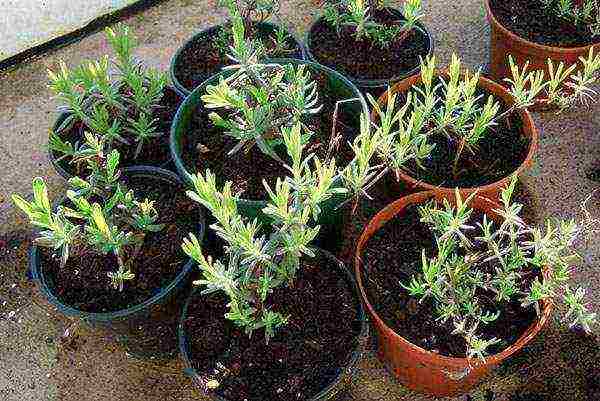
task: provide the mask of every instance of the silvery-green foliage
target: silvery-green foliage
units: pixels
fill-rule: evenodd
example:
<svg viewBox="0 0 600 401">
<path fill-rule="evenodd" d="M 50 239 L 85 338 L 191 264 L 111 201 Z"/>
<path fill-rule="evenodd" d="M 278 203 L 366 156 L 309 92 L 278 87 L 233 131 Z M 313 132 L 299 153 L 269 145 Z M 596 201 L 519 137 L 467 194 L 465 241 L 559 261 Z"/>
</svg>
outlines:
<svg viewBox="0 0 600 401">
<path fill-rule="evenodd" d="M 342 26 L 351 26 L 354 31 L 354 36 L 357 41 L 368 40 L 372 41 L 382 48 L 387 48 L 395 41 L 404 39 L 407 34 L 413 30 L 417 22 L 424 16 L 422 12 L 422 0 L 406 0 L 403 4 L 402 13 L 404 17 L 402 24 L 395 26 L 388 26 L 374 21 L 372 16 L 374 11 L 385 7 L 385 2 L 377 0 L 341 0 L 337 2 L 328 2 L 325 7 L 323 13 L 325 20 L 339 32 Z"/>
<path fill-rule="evenodd" d="M 548 220 L 544 228 L 530 226 L 520 217 L 522 205 L 511 200 L 517 180 L 514 176 L 512 180 L 501 192 L 501 207 L 493 210 L 497 218 L 492 219 L 486 214 L 478 221 L 473 220 L 473 210 L 470 205 L 475 193 L 464 200 L 456 190 L 456 205 L 444 200 L 442 204 L 434 200 L 419 208 L 420 221 L 428 226 L 434 234 L 436 248 L 431 256 L 422 250 L 422 273 L 412 277 L 410 282 L 401 284 L 410 295 L 420 300 L 431 299 L 434 305 L 438 323 L 451 325 L 454 329 L 453 333 L 465 337 L 468 357 L 478 357 L 484 359 L 490 346 L 499 342 L 497 338 L 484 338 L 479 329 L 500 317 L 500 307 L 496 310 L 490 310 L 486 299 L 493 298 L 497 305 L 518 301 L 525 307 L 533 307 L 540 313 L 540 302 L 554 302 L 562 299 L 569 308 L 566 318 L 571 320 L 571 325 L 579 325 L 589 332 L 596 316 L 588 311 L 584 302 L 585 290 L 580 288 L 573 292 L 567 284 L 570 277 L 570 268 L 577 259 L 574 242 L 583 230 L 573 221 L 558 221 Z M 524 280 L 533 273 L 536 277 L 527 288 L 523 284 Z"/>
<path fill-rule="evenodd" d="M 299 124 L 305 137 L 309 137 L 313 134 L 304 123 L 306 117 L 320 112 L 322 108 L 320 104 L 317 85 L 306 65 L 283 65 L 259 62 L 263 50 L 253 42 L 246 39 L 244 33 L 244 26 L 241 19 L 238 15 L 233 21 L 234 43 L 231 47 L 229 56 L 234 64 L 223 69 L 231 75 L 220 77 L 217 84 L 207 86 L 206 93 L 202 98 L 205 108 L 213 111 L 208 115 L 213 124 L 224 129 L 226 134 L 238 140 L 238 144 L 231 150 L 230 154 L 256 146 L 263 152 L 280 161 L 274 147 L 282 142 L 281 133 L 283 128 L 290 128 Z"/>
<path fill-rule="evenodd" d="M 594 36 L 600 35 L 600 3 L 596 0 L 583 0 L 579 3 L 572 0 L 542 0 L 543 6 L 560 17 L 578 26 L 584 25 L 589 26 Z"/>
<path fill-rule="evenodd" d="M 335 195 L 345 191 L 335 187 L 334 182 L 339 174 L 334 161 L 324 162 L 311 154 L 305 156 L 301 125 L 297 123 L 290 127 L 281 127 L 281 134 L 291 163 L 285 166 L 290 174 L 284 179 L 277 179 L 274 187 L 265 182 L 269 200 L 263 212 L 271 220 L 270 227 L 263 227 L 256 220 L 250 221 L 238 212 L 236 195 L 232 193 L 230 181 L 219 189 L 215 177 L 210 171 L 192 176 L 193 190 L 187 192 L 188 196 L 208 209 L 217 221 L 211 227 L 225 243 L 225 261 L 216 261 L 203 255 L 201 244 L 193 234 L 184 240 L 182 249 L 197 262 L 202 272 L 202 279 L 197 283 L 203 286 L 203 293 L 222 291 L 228 298 L 228 312 L 226 317 L 245 329 L 248 335 L 263 327 L 267 341 L 273 336 L 276 330 L 287 322 L 288 317 L 272 310 L 268 302 L 268 295 L 278 287 L 285 285 L 292 286 L 302 258 L 315 256 L 310 246 L 320 230 L 316 222 L 321 213 L 321 205 Z"/>
<path fill-rule="evenodd" d="M 68 158 L 73 163 L 77 163 L 78 158 L 74 158 L 74 150 L 85 151 L 86 143 L 71 143 L 62 139 L 61 134 L 70 129 L 78 122 L 83 123 L 100 142 L 104 152 L 109 153 L 117 142 L 136 147 L 134 158 L 138 157 L 144 145 L 164 133 L 158 131 L 158 121 L 150 117 L 159 106 L 167 80 L 166 75 L 145 67 L 134 59 L 133 52 L 137 43 L 129 28 L 120 24 L 116 29 L 105 28 L 105 36 L 115 55 L 115 59 L 111 62 L 107 55 L 95 61 L 88 61 L 71 71 L 63 61 L 56 72 L 49 70 L 50 88 L 65 106 L 68 116 L 50 137 L 49 144 L 50 149 L 58 153 L 60 159 Z M 115 72 L 111 72 L 111 67 L 116 68 Z"/>
<path fill-rule="evenodd" d="M 13 203 L 27 215 L 32 225 L 40 230 L 35 242 L 41 246 L 51 248 L 60 256 L 60 265 L 62 269 L 70 256 L 90 252 L 98 254 L 113 254 L 118 262 L 117 271 L 107 273 L 114 287 L 123 290 L 124 281 L 134 279 L 134 274 L 131 270 L 131 265 L 142 244 L 147 233 L 163 230 L 163 225 L 157 223 L 159 218 L 153 202 L 147 199 L 138 202 L 132 190 L 126 190 L 118 181 L 120 174 L 118 170 L 119 154 L 114 149 L 104 163 L 94 165 L 94 172 L 87 181 L 76 176 L 69 180 L 70 189 L 65 193 L 68 200 L 53 210 L 49 200 L 47 188 L 42 178 L 33 178 L 33 201 L 28 201 L 16 193 L 12 195 Z"/>
</svg>

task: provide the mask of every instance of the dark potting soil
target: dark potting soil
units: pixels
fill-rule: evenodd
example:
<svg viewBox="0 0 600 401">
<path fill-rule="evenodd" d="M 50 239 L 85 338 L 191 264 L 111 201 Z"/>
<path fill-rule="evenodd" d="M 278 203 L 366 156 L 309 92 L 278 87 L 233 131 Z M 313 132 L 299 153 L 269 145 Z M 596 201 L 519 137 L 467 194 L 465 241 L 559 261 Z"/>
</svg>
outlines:
<svg viewBox="0 0 600 401">
<path fill-rule="evenodd" d="M 269 303 L 277 310 L 290 317 L 288 322 L 266 346 L 262 332 L 255 332 L 251 338 L 223 316 L 227 310 L 225 297 L 217 293 L 202 297 L 198 296 L 190 304 L 184 324 L 185 332 L 190 345 L 192 364 L 205 380 L 217 380 L 220 384 L 215 392 L 229 401 L 305 400 L 315 395 L 331 383 L 349 361 L 353 350 L 356 348 L 360 325 L 358 313 L 358 302 L 344 273 L 322 256 L 312 260 L 303 260 L 293 288 L 279 288 L 269 296 Z"/>
<path fill-rule="evenodd" d="M 182 156 L 184 164 L 189 172 L 204 172 L 208 167 L 221 182 L 233 181 L 233 190 L 243 198 L 253 200 L 263 200 L 267 196 L 262 180 L 273 186 L 277 177 L 285 176 L 285 171 L 280 162 L 265 154 L 255 145 L 247 152 L 242 150 L 228 156 L 228 152 L 238 143 L 235 139 L 225 134 L 221 128 L 215 126 L 208 117 L 208 112 L 201 103 L 193 114 L 189 128 L 182 138 Z M 320 73 L 313 73 L 313 78 L 317 83 L 319 96 L 319 100 L 324 106 L 317 116 L 311 116 L 305 123 L 314 132 L 306 149 L 306 153 L 313 153 L 322 160 L 326 160 L 331 134 L 331 130 L 336 101 L 344 100 L 330 91 L 327 75 Z M 357 134 L 359 116 L 345 111 L 343 107 L 339 107 L 339 111 L 336 128 L 336 133 L 342 137 L 338 151 L 333 153 L 338 166 L 344 166 L 352 160 L 354 154 L 347 142 Z M 287 157 L 284 150 L 278 154 L 285 161 Z"/>
<path fill-rule="evenodd" d="M 523 123 L 519 114 L 515 111 L 509 117 L 499 121 L 497 125 L 489 128 L 487 133 L 477 144 L 476 150 L 472 153 L 466 148 L 462 153 L 456 178 L 453 172 L 453 166 L 459 143 L 455 140 L 450 140 L 443 132 L 435 133 L 429 137 L 429 142 L 436 145 L 429 158 L 421 161 L 421 168 L 412 160 L 406 163 L 406 169 L 411 177 L 429 184 L 449 188 L 459 187 L 464 188 L 471 188 L 491 184 L 513 174 L 526 159 L 529 150 L 530 140 L 524 133 Z M 477 95 L 482 95 L 478 102 L 481 107 L 490 94 L 479 88 Z M 498 116 L 509 108 L 500 98 L 495 97 L 501 106 Z M 406 96 L 402 93 L 399 97 L 400 104 L 404 104 Z M 425 127 L 426 131 L 434 127 Z"/>
<path fill-rule="evenodd" d="M 319 19 L 311 30 L 309 46 L 313 56 L 319 63 L 328 66 L 353 79 L 367 79 L 382 80 L 405 76 L 420 65 L 419 57 L 425 57 L 430 51 L 428 36 L 419 29 L 413 29 L 405 39 L 398 39 L 387 48 L 383 48 L 369 40 L 355 40 L 353 26 L 343 26 L 339 32 L 324 19 Z M 388 26 L 400 25 L 402 21 L 399 17 L 385 9 L 373 12 L 373 21 Z"/>
<path fill-rule="evenodd" d="M 421 303 L 410 295 L 399 283 L 408 283 L 413 275 L 421 274 L 421 249 L 425 249 L 428 256 L 432 257 L 435 250 L 434 236 L 427 226 L 419 221 L 417 206 L 410 206 L 403 214 L 392 219 L 368 241 L 363 254 L 365 287 L 371 303 L 383 321 L 399 335 L 418 346 L 445 356 L 458 357 L 466 357 L 466 344 L 462 337 L 451 334 L 454 329 L 451 322 L 441 326 L 437 321 L 433 303 L 429 298 Z M 484 338 L 497 338 L 502 341 L 489 349 L 491 353 L 498 353 L 515 343 L 533 323 L 537 318 L 534 308 L 522 308 L 519 302 L 496 304 L 494 300 L 494 294 L 481 292 L 478 296 L 481 303 L 484 298 L 490 300 L 483 306 L 491 312 L 500 311 L 500 317 L 495 321 L 478 329 Z M 528 288 L 535 275 L 522 281 L 522 289 Z M 481 221 L 482 214 L 474 211 L 472 215 L 472 222 Z M 484 268 L 492 272 L 493 264 Z"/>
<path fill-rule="evenodd" d="M 170 161 L 171 157 L 168 138 L 172 121 L 183 99 L 180 95 L 171 88 L 166 87 L 164 91 L 158 107 L 153 111 L 153 118 L 158 119 L 157 124 L 157 129 L 162 135 L 143 145 L 140 155 L 134 159 L 137 143 L 133 143 L 128 145 L 121 142 L 115 141 L 114 148 L 118 150 L 120 154 L 120 167 L 125 167 L 138 165 L 142 165 L 159 167 L 163 166 Z M 84 133 L 87 129 L 82 122 L 76 122 L 72 128 L 60 134 L 61 139 L 65 140 L 73 144 L 84 142 Z M 85 177 L 86 171 L 79 171 L 76 165 L 70 163 L 70 158 L 60 160 L 59 165 L 69 174 Z M 56 152 L 52 152 L 55 158 L 61 157 Z"/>
<path fill-rule="evenodd" d="M 64 268 L 60 268 L 59 262 L 47 248 L 41 248 L 41 264 L 51 290 L 56 297 L 63 303 L 79 310 L 96 313 L 116 311 L 134 306 L 149 299 L 174 280 L 189 259 L 181 248 L 182 239 L 192 232 L 197 232 L 198 228 L 199 207 L 185 195 L 184 188 L 145 177 L 133 177 L 124 180 L 125 185 L 134 191 L 138 199 L 148 198 L 156 201 L 155 206 L 160 216 L 157 224 L 165 224 L 164 229 L 157 233 L 148 233 L 139 254 L 135 259 L 132 268 L 135 278 L 126 282 L 123 291 L 114 290 L 106 273 L 118 270 L 115 255 L 99 255 L 90 251 L 73 252 Z"/>
<path fill-rule="evenodd" d="M 181 51 L 175 65 L 175 76 L 180 83 L 187 89 L 191 91 L 209 78 L 217 73 L 224 67 L 234 63 L 227 57 L 227 53 L 222 51 L 216 44 L 219 32 L 223 28 L 220 26 L 215 29 L 205 31 L 195 38 Z M 268 57 L 273 58 L 302 58 L 302 51 L 299 45 L 293 37 L 289 36 L 286 44 L 286 48 L 278 51 L 273 51 L 275 46 L 273 37 L 274 32 L 265 28 L 255 28 L 256 32 L 255 37 L 262 41 L 268 51 Z"/>
<path fill-rule="evenodd" d="M 544 8 L 542 0 L 490 0 L 491 10 L 500 24 L 520 37 L 541 45 L 561 47 L 578 47 L 590 45 L 600 42 L 600 36 L 593 37 L 591 29 L 584 24 L 576 25 L 569 20 L 563 19 L 551 10 Z"/>
</svg>

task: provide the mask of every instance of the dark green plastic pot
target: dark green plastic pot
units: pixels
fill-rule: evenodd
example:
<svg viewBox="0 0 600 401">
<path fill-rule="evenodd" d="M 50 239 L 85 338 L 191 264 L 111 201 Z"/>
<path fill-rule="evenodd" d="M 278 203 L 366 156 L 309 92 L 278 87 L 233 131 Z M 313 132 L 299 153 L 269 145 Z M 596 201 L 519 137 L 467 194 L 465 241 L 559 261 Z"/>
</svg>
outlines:
<svg viewBox="0 0 600 401">
<path fill-rule="evenodd" d="M 355 377 L 358 369 L 358 364 L 368 338 L 369 327 L 359 293 L 355 277 L 347 267 L 330 253 L 321 249 L 316 249 L 317 253 L 321 255 L 335 267 L 353 293 L 358 309 L 358 316 L 356 329 L 357 333 L 353 348 L 348 351 L 349 358 L 345 366 L 340 366 L 337 370 L 337 375 L 331 382 L 317 394 L 310 397 L 306 401 L 329 401 L 345 399 L 345 393 Z M 192 381 L 195 390 L 212 401 L 229 401 L 213 393 L 208 394 L 200 379 L 200 375 L 193 365 L 189 339 L 185 331 L 185 322 L 189 305 L 193 302 L 202 302 L 202 296 L 198 288 L 193 288 L 183 308 L 179 322 L 178 329 L 179 351 L 184 363 L 184 372 Z"/>
<path fill-rule="evenodd" d="M 171 130 L 170 143 L 173 160 L 180 176 L 187 182 L 191 182 L 190 174 L 197 171 L 189 171 L 189 166 L 185 165 L 182 156 L 182 138 L 189 132 L 188 127 L 195 112 L 201 103 L 201 96 L 205 94 L 206 86 L 217 83 L 219 78 L 225 74 L 231 74 L 231 71 L 224 71 L 214 76 L 193 91 L 182 104 L 175 117 Z M 339 100 L 353 98 L 360 99 L 356 102 L 351 102 L 340 105 L 340 111 L 347 110 L 349 115 L 356 115 L 356 130 L 359 131 L 359 114 L 368 112 L 366 102 L 356 86 L 340 74 L 330 68 L 308 61 L 289 59 L 276 59 L 271 61 L 280 64 L 305 64 L 315 71 L 323 72 L 327 75 L 330 92 L 338 95 Z M 341 218 L 341 210 L 337 210 L 337 206 L 344 200 L 344 196 L 336 196 L 327 201 L 322 207 L 321 219 L 319 223 L 324 226 L 330 226 L 339 225 Z M 268 224 L 268 221 L 262 213 L 262 209 L 266 206 L 266 201 L 259 201 L 243 199 L 238 199 L 238 210 L 244 215 L 251 218 L 256 218 Z"/>
<path fill-rule="evenodd" d="M 420 65 L 416 65 L 413 69 L 406 71 L 402 71 L 392 77 L 379 79 L 365 79 L 358 77 L 353 77 L 346 74 L 347 78 L 351 81 L 360 89 L 368 92 L 380 94 L 393 84 L 413 75 L 418 74 L 420 70 Z M 312 24 L 307 32 L 305 42 L 306 49 L 305 49 L 307 58 L 312 61 L 318 63 L 322 62 L 314 56 L 312 49 L 312 34 L 317 25 L 322 22 L 324 17 L 321 16 Z M 427 54 L 422 54 L 423 58 L 432 55 L 434 51 L 434 44 L 433 39 L 426 27 L 420 21 L 415 28 L 426 35 L 428 42 L 428 50 Z M 398 10 L 393 8 L 387 8 L 389 12 L 400 20 L 404 20 L 402 13 Z M 336 65 L 325 65 L 336 70 Z M 348 53 L 348 57 L 352 57 L 352 54 Z M 340 42 L 340 46 L 344 45 Z"/>
<path fill-rule="evenodd" d="M 161 325 L 168 325 L 174 329 L 177 323 L 174 319 L 180 307 L 189 288 L 189 275 L 195 263 L 190 259 L 180 267 L 179 272 L 172 281 L 155 290 L 154 295 L 140 303 L 125 309 L 101 313 L 96 313 L 83 311 L 72 305 L 65 304 L 54 293 L 54 279 L 45 273 L 38 246 L 34 245 L 30 248 L 29 257 L 29 267 L 33 278 L 42 294 L 53 308 L 67 317 L 79 319 L 93 328 L 103 330 L 123 344 L 129 352 L 136 356 L 155 359 L 173 357 L 178 350 L 175 341 L 167 350 L 158 338 L 149 337 L 146 332 Z M 128 177 L 141 177 L 145 179 L 166 182 L 180 188 L 184 185 L 177 175 L 170 171 L 158 168 L 145 166 L 138 166 L 123 169 L 123 176 Z M 197 235 L 201 240 L 204 236 L 205 228 L 204 213 L 199 209 L 198 214 L 198 226 Z M 55 204 L 55 208 L 65 200 L 61 199 Z"/>
<path fill-rule="evenodd" d="M 65 168 L 66 163 L 65 159 L 58 161 L 59 156 L 48 147 L 48 158 L 51 164 L 57 173 L 67 181 L 75 175 Z M 58 116 L 52 128 L 52 133 L 56 133 L 61 125 L 70 114 L 68 112 L 62 111 Z M 173 170 L 172 160 L 170 156 L 165 160 L 157 165 L 151 166 L 169 170 Z M 172 86 L 167 86 L 164 90 L 171 90 L 182 102 L 185 97 L 182 93 Z M 127 164 L 125 160 L 120 160 L 120 167 L 132 167 L 139 164 L 137 161 Z M 166 132 L 160 137 L 166 141 L 167 139 L 167 134 Z M 81 178 L 85 178 L 85 176 L 81 176 Z M 147 163 L 143 165 L 150 165 Z M 83 135 L 82 140 L 83 142 Z"/>
<path fill-rule="evenodd" d="M 223 27 L 223 24 L 219 24 L 208 28 L 195 34 L 178 49 L 171 60 L 170 69 L 170 74 L 171 80 L 176 88 L 178 90 L 186 96 L 190 94 L 195 88 L 186 86 L 179 80 L 177 71 L 181 62 L 182 56 L 195 42 L 200 41 L 204 37 L 212 36 L 215 32 Z M 297 37 L 288 31 L 288 36 L 292 39 L 297 50 L 289 56 L 291 58 L 303 60 L 305 59 L 304 47 Z M 278 27 L 277 25 L 269 22 L 262 22 L 257 24 L 257 29 L 258 29 L 264 32 L 275 32 Z M 216 69 L 209 75 L 211 76 L 217 74 L 221 69 Z M 198 86 L 206 79 L 199 79 Z"/>
</svg>

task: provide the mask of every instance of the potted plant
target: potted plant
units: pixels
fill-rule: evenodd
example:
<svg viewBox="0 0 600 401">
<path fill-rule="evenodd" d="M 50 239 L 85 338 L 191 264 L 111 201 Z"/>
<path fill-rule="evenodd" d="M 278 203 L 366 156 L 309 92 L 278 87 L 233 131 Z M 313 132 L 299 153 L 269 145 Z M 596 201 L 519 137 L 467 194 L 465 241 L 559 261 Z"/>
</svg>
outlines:
<svg viewBox="0 0 600 401">
<path fill-rule="evenodd" d="M 50 88 L 64 105 L 50 134 L 48 148 L 50 161 L 60 175 L 67 179 L 76 175 L 83 178 L 89 173 L 84 170 L 85 164 L 79 165 L 74 162 L 85 140 L 85 133 L 89 131 L 100 138 L 107 154 L 116 149 L 121 155 L 121 166 L 147 165 L 167 168 L 171 160 L 168 141 L 166 136 L 173 118 L 183 98 L 171 87 L 167 85 L 166 75 L 145 67 L 132 56 L 137 42 L 128 27 L 121 25 L 116 30 L 105 28 L 106 38 L 116 56 L 112 64 L 107 55 L 100 60 L 87 62 L 73 70 L 69 70 L 64 62 L 60 64 L 60 69 L 55 72 L 49 70 Z M 115 67 L 116 75 L 110 72 L 111 67 Z"/>
<path fill-rule="evenodd" d="M 433 40 L 427 30 L 419 21 L 422 17 L 421 0 L 408 0 L 404 2 L 402 12 L 385 6 L 386 2 L 379 0 L 342 0 L 331 3 L 327 1 L 322 15 L 309 29 L 306 41 L 307 55 L 311 60 L 330 67 L 346 76 L 360 88 L 370 91 L 377 96 L 393 83 L 417 73 L 420 65 L 420 59 L 433 53 Z M 343 47 L 344 52 L 338 51 Z"/>
<path fill-rule="evenodd" d="M 578 0 L 574 1 L 552 0 L 485 0 L 486 8 L 491 27 L 490 62 L 491 75 L 498 83 L 511 75 L 507 56 L 512 55 L 518 65 L 522 66 L 527 61 L 536 69 L 543 70 L 548 73 L 548 58 L 554 63 L 562 63 L 568 66 L 576 66 L 577 70 L 581 69 L 580 58 L 588 55 L 594 45 L 600 43 L 600 10 L 597 0 Z"/>
<path fill-rule="evenodd" d="M 233 43 L 233 36 L 231 19 L 239 15 L 243 20 L 246 38 L 253 41 L 265 50 L 264 56 L 271 58 L 304 58 L 302 44 L 282 25 L 278 25 L 267 21 L 277 12 L 279 5 L 279 0 L 218 0 L 217 5 L 226 7 L 230 15 L 230 20 L 222 24 L 213 26 L 197 33 L 180 47 L 172 58 L 170 72 L 172 80 L 176 88 L 187 95 L 203 82 L 219 72 L 221 68 L 232 64 L 232 60 L 228 58 L 229 48 Z"/>
<path fill-rule="evenodd" d="M 358 362 L 360 341 L 365 337 L 367 328 L 353 278 L 342 264 L 325 251 L 312 248 L 311 244 L 319 232 L 318 220 L 323 203 L 340 191 L 333 186 L 336 169 L 334 160 L 328 163 L 313 155 L 306 156 L 301 124 L 297 123 L 291 128 L 281 128 L 291 161 L 287 168 L 291 173 L 284 179 L 277 179 L 274 186 L 264 183 L 270 199 L 263 212 L 271 218 L 269 225 L 262 225 L 239 214 L 231 181 L 219 191 L 215 176 L 210 171 L 192 176 L 194 189 L 187 194 L 208 209 L 216 221 L 211 227 L 224 243 L 224 257 L 217 261 L 205 255 L 199 241 L 192 235 L 184 241 L 183 250 L 198 263 L 202 276 L 196 283 L 201 287 L 192 294 L 183 311 L 180 326 L 180 345 L 186 368 L 198 390 L 216 399 L 232 401 L 253 400 L 314 400 L 329 399 L 340 392 Z"/>
<path fill-rule="evenodd" d="M 221 184 L 231 180 L 234 191 L 239 194 L 239 208 L 247 216 L 260 216 L 268 195 L 263 185 L 263 180 L 270 182 L 285 175 L 284 163 L 289 162 L 280 129 L 301 123 L 303 140 L 307 142 L 307 150 L 325 160 L 335 159 L 340 167 L 346 166 L 354 157 L 353 149 L 346 143 L 354 138 L 352 126 L 358 124 L 359 114 L 367 112 L 364 100 L 356 88 L 341 76 L 330 69 L 308 62 L 287 59 L 259 62 L 261 50 L 245 38 L 243 20 L 235 17 L 233 24 L 235 45 L 231 49 L 231 57 L 236 63 L 196 88 L 183 104 L 176 116 L 171 133 L 171 148 L 177 169 L 182 177 L 189 181 L 192 171 L 212 170 Z M 335 152 L 331 139 L 339 135 L 343 138 Z M 323 213 L 329 218 L 332 213 Z"/>
<path fill-rule="evenodd" d="M 588 73 L 582 72 L 571 76 L 572 68 L 565 69 L 563 63 L 552 67 L 550 79 L 545 80 L 543 71 L 529 71 L 527 62 L 521 69 L 509 58 L 513 78 L 507 79 L 508 89 L 481 76 L 479 72 L 463 71 L 458 57 L 454 56 L 448 70 L 436 71 L 435 58 L 426 59 L 421 68 L 421 74 L 408 78 L 393 87 L 376 102 L 369 98 L 374 107 L 373 122 L 383 134 L 378 153 L 384 169 L 394 173 L 398 181 L 407 184 L 408 189 L 443 191 L 451 194 L 456 186 L 464 196 L 475 191 L 482 195 L 497 199 L 499 191 L 513 174 L 521 174 L 530 164 L 536 149 L 538 133 L 527 108 L 536 102 L 536 98 L 544 91 L 549 95 L 547 100 L 563 109 L 580 100 L 586 101 L 593 91 L 588 87 Z M 600 56 L 591 54 L 582 61 L 592 77 L 600 68 Z M 560 89 L 566 79 L 571 80 L 573 91 L 568 93 Z"/>
<path fill-rule="evenodd" d="M 569 287 L 570 267 L 577 255 L 574 250 L 574 241 L 585 229 L 572 221 L 547 221 L 543 228 L 531 226 L 520 218 L 521 206 L 511 200 L 516 178 L 502 191 L 500 204 L 474 194 L 463 200 L 458 190 L 451 196 L 445 193 L 423 192 L 410 195 L 391 204 L 374 217 L 365 229 L 359 241 L 355 259 L 357 280 L 366 306 L 378 334 L 379 355 L 397 378 L 409 388 L 439 396 L 456 395 L 466 392 L 492 368 L 522 348 L 535 337 L 549 318 L 553 304 L 561 299 L 569 309 L 565 319 L 589 332 L 596 315 L 589 312 L 584 303 L 585 289 Z"/>
<path fill-rule="evenodd" d="M 85 179 L 74 177 L 69 180 L 71 189 L 52 207 L 43 178 L 33 179 L 33 201 L 28 201 L 18 195 L 13 195 L 14 204 L 27 215 L 38 233 L 30 252 L 30 269 L 43 295 L 60 313 L 108 330 L 126 343 L 129 350 L 141 356 L 164 357 L 172 354 L 176 350 L 173 309 L 174 301 L 183 288 L 193 264 L 177 245 L 190 231 L 203 235 L 203 213 L 185 197 L 183 184 L 174 173 L 156 167 L 132 167 L 119 170 L 119 151 L 113 150 L 107 155 L 100 150 L 96 153 L 88 152 L 84 158 L 92 173 Z M 101 139 L 87 132 L 86 139 L 97 144 Z"/>
</svg>

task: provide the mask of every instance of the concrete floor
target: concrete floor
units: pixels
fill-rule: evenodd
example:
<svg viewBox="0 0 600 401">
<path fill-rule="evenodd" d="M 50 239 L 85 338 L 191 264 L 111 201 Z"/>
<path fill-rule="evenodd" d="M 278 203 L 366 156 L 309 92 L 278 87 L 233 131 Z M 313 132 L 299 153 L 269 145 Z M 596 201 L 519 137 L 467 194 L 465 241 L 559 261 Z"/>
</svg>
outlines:
<svg viewBox="0 0 600 401">
<path fill-rule="evenodd" d="M 42 176 L 48 180 L 53 193 L 65 185 L 48 163 L 46 155 L 47 133 L 53 122 L 57 105 L 46 87 L 46 68 L 56 65 L 60 59 L 74 66 L 84 59 L 97 58 L 106 52 L 106 46 L 100 33 L 28 63 L 0 76 L 0 255 L 0 399 L 5 401 L 78 400 L 143 401 L 188 400 L 195 399 L 177 361 L 161 365 L 131 359 L 110 340 L 87 329 L 73 330 L 70 323 L 49 309 L 25 277 L 28 228 L 9 203 L 11 192 L 29 193 L 32 176 Z M 503 366 L 469 395 L 455 400 L 498 401 L 599 401 L 598 386 L 600 378 L 597 362 L 600 358 L 598 338 L 582 338 L 561 328 L 559 310 L 543 334 L 519 356 Z M 579 205 L 599 185 L 585 178 L 585 173 L 596 161 L 600 152 L 600 139 L 597 134 L 600 123 L 600 105 L 596 104 L 589 110 L 583 108 L 558 116 L 552 114 L 534 115 L 541 133 L 541 142 L 535 166 L 525 180 L 526 186 L 538 200 L 540 216 L 581 217 Z M 224 14 L 214 10 L 214 0 L 171 0 L 127 20 L 142 42 L 137 54 L 151 65 L 166 69 L 175 50 L 195 31 L 222 20 Z M 488 29 L 480 0 L 426 0 L 426 23 L 435 38 L 437 56 L 445 63 L 453 51 L 459 54 L 466 64 L 476 67 L 488 61 Z M 359 376 L 347 399 L 356 401 L 427 400 L 431 398 L 407 391 L 395 382 L 369 349 L 360 365 Z M 596 240 L 586 248 L 584 262 L 577 268 L 576 281 L 590 287 L 591 309 L 600 313 L 600 242 Z M 303 34 L 316 12 L 312 6 L 313 0 L 282 0 L 284 16 L 299 34 Z M 600 216 L 599 196 L 594 196 L 589 208 L 594 217 Z M 60 339 L 67 328 L 71 334 L 66 341 Z"/>
<path fill-rule="evenodd" d="M 90 0 L 82 1 L 60 0 L 0 0 L 0 61 L 8 58 L 25 50 L 81 28 L 99 16 L 111 13 L 130 4 L 136 0 Z"/>
</svg>

